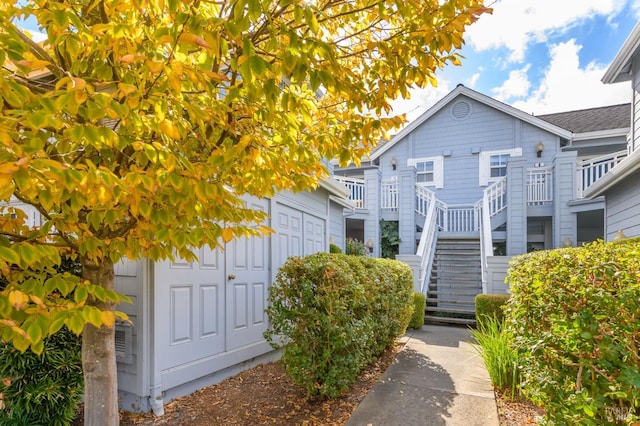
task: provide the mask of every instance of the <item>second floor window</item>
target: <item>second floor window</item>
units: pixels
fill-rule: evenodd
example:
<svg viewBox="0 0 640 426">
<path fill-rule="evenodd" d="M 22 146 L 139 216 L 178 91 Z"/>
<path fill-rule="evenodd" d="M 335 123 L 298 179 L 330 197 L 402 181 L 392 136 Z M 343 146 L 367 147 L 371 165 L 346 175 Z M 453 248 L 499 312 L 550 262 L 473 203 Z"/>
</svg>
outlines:
<svg viewBox="0 0 640 426">
<path fill-rule="evenodd" d="M 492 155 L 490 158 L 490 178 L 496 178 L 506 176 L 507 168 L 507 161 L 511 154 L 499 154 L 497 155 Z"/>
<path fill-rule="evenodd" d="M 426 186 L 438 188 L 443 188 L 444 178 L 443 180 L 444 170 L 444 159 L 441 155 L 437 157 L 408 159 L 408 165 L 415 167 L 416 177 L 416 183 Z"/>
<path fill-rule="evenodd" d="M 425 161 L 423 162 L 419 162 L 415 164 L 416 172 L 416 182 L 421 183 L 434 183 L 434 161 Z"/>
<path fill-rule="evenodd" d="M 479 160 L 479 182 L 480 186 L 486 186 L 507 175 L 507 163 L 510 157 L 522 156 L 522 148 L 515 148 L 515 149 L 492 151 L 484 151 L 480 153 Z"/>
</svg>

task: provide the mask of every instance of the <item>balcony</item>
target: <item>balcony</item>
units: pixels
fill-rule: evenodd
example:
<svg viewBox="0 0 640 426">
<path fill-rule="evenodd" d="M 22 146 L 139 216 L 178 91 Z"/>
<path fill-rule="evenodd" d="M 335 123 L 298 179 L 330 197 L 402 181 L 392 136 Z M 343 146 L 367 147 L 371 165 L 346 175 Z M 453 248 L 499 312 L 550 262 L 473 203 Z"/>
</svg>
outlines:
<svg viewBox="0 0 640 426">
<path fill-rule="evenodd" d="M 627 156 L 627 151 L 618 151 L 620 152 L 605 155 L 579 162 L 577 169 L 577 198 L 583 198 L 584 191 L 600 179 Z"/>
<path fill-rule="evenodd" d="M 338 176 L 334 176 L 335 180 L 340 182 L 348 188 L 350 195 L 348 199 L 352 201 L 356 204 L 356 208 L 365 208 L 365 190 L 366 188 L 364 179 L 347 177 Z"/>
<path fill-rule="evenodd" d="M 628 155 L 626 151 L 621 151 L 616 153 L 608 154 L 585 161 L 579 162 L 577 166 L 577 198 L 583 198 L 583 192 L 607 173 Z M 539 206 L 551 204 L 554 200 L 554 187 L 553 183 L 554 175 L 553 167 L 538 167 L 527 169 L 526 199 L 529 206 Z M 398 177 L 380 181 L 380 208 L 389 211 L 397 211 L 400 203 L 401 192 Z M 364 179 L 358 178 L 337 176 L 334 178 L 346 186 L 350 193 L 349 199 L 353 201 L 358 208 L 365 208 L 365 201 L 366 185 Z M 495 214 L 506 208 L 506 177 L 496 185 L 491 185 L 489 195 L 491 211 Z"/>
</svg>

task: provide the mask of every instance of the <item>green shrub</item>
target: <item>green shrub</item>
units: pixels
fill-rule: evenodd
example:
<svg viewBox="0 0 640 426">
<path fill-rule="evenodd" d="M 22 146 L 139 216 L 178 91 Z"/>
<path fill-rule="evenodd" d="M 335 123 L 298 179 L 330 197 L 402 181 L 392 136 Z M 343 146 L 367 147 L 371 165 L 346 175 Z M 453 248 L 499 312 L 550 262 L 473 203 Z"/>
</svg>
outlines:
<svg viewBox="0 0 640 426">
<path fill-rule="evenodd" d="M 475 299 L 475 304 L 476 320 L 478 324 L 486 318 L 490 319 L 495 318 L 501 323 L 504 319 L 504 306 L 507 302 L 509 298 L 509 295 L 499 294 L 478 294 Z"/>
<path fill-rule="evenodd" d="M 347 238 L 346 242 L 345 253 L 348 255 L 362 256 L 366 255 L 366 249 L 364 243 L 358 240 L 350 238 Z"/>
<path fill-rule="evenodd" d="M 335 244 L 330 244 L 329 248 L 329 252 L 332 253 L 342 253 L 342 251 L 340 247 Z"/>
<path fill-rule="evenodd" d="M 546 421 L 558 424 L 598 425 L 619 422 L 632 423 L 640 420 L 640 256 L 640 239 L 615 243 L 596 242 L 583 247 L 537 252 L 515 258 L 508 274 L 512 295 L 506 309 L 507 327 L 515 335 L 514 344 L 522 351 L 523 392 L 534 401 L 544 406 L 546 411 Z"/>
<path fill-rule="evenodd" d="M 44 339 L 44 350 L 39 356 L 30 351 L 21 353 L 11 345 L 0 341 L 0 391 L 4 406 L 0 411 L 0 426 L 40 425 L 47 426 L 68 425 L 73 420 L 82 395 L 84 383 L 81 360 L 81 338 L 64 327 L 55 334 Z M 78 275 L 82 274 L 80 262 L 67 258 L 62 258 L 61 264 L 56 269 Z M 0 280 L 0 289 L 4 289 L 6 285 L 5 281 Z"/>
<path fill-rule="evenodd" d="M 59 332 L 45 339 L 44 350 L 39 356 L 30 351 L 21 354 L 12 345 L 0 344 L 0 377 L 11 380 L 0 381 L 0 391 L 3 395 L 5 407 L 0 413 L 0 425 L 53 426 L 69 425 L 74 418 L 83 390 L 83 380 L 81 360 L 81 338 L 63 327 Z"/>
<path fill-rule="evenodd" d="M 487 368 L 491 380 L 494 387 L 501 389 L 505 393 L 510 393 L 512 398 L 518 394 L 519 390 L 520 377 L 519 370 L 519 354 L 513 343 L 513 337 L 510 333 L 503 331 L 503 320 L 496 317 L 482 316 L 483 320 L 478 322 L 478 327 L 470 332 L 478 344 L 477 349 Z"/>
<path fill-rule="evenodd" d="M 418 330 L 424 325 L 426 302 L 426 298 L 424 294 L 417 292 L 412 293 L 413 307 L 413 313 L 408 327 Z"/>
<path fill-rule="evenodd" d="M 293 381 L 305 387 L 310 396 L 337 396 L 352 383 L 363 368 L 406 330 L 411 314 L 410 300 L 412 287 L 412 275 L 408 266 L 395 261 L 335 254 L 320 253 L 302 258 L 293 256 L 280 268 L 276 280 L 270 288 L 268 313 L 271 324 L 270 330 L 265 333 L 265 338 L 275 347 L 283 346 L 282 360 L 287 373 Z"/>
<path fill-rule="evenodd" d="M 380 228 L 380 243 L 381 257 L 386 258 L 394 259 L 395 255 L 399 253 L 399 245 L 401 241 L 399 234 L 399 221 L 388 221 L 382 220 L 379 222 Z"/>
</svg>

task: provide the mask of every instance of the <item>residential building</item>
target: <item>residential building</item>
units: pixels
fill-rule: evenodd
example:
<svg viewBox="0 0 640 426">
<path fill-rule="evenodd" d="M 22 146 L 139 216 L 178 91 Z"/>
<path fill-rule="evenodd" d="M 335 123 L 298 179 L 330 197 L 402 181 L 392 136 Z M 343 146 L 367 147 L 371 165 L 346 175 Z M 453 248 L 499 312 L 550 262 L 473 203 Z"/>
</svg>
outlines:
<svg viewBox="0 0 640 426">
<path fill-rule="evenodd" d="M 427 294 L 431 311 L 473 315 L 473 298 L 479 292 L 504 292 L 508 290 L 503 281 L 509 257 L 531 251 L 579 244 L 603 237 L 604 197 L 584 198 L 584 191 L 596 182 L 626 156 L 626 135 L 629 129 L 629 104 L 538 116 L 531 115 L 464 86 L 460 85 L 387 142 L 380 145 L 360 167 L 335 168 L 336 178 L 348 186 L 357 209 L 347 212 L 347 236 L 373 242 L 372 255 L 379 256 L 380 220 L 397 222 L 401 241 L 398 257 L 413 266 L 416 290 Z"/>
</svg>

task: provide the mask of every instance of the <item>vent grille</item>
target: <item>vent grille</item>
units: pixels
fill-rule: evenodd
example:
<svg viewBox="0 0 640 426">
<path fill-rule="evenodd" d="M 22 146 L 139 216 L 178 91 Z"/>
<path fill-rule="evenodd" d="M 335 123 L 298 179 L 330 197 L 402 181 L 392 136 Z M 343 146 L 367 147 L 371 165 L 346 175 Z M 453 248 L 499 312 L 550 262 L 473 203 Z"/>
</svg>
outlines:
<svg viewBox="0 0 640 426">
<path fill-rule="evenodd" d="M 132 326 L 130 323 L 122 322 L 117 322 L 115 326 L 115 349 L 117 362 L 128 364 L 133 364 L 132 341 Z"/>
<path fill-rule="evenodd" d="M 455 119 L 462 120 L 466 118 L 470 115 L 471 111 L 471 105 L 467 102 L 461 101 L 454 104 L 451 109 L 451 114 Z"/>
</svg>

